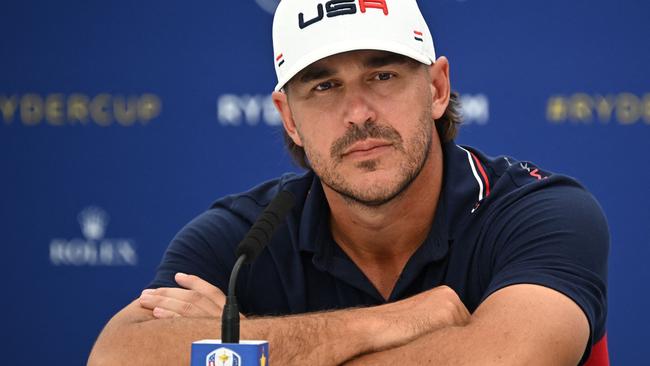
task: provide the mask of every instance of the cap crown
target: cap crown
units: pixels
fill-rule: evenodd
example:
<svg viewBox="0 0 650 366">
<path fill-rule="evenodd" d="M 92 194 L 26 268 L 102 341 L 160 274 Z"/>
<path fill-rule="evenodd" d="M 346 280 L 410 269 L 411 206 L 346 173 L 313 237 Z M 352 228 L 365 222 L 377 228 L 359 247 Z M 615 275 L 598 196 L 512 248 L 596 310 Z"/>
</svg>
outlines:
<svg viewBox="0 0 650 366">
<path fill-rule="evenodd" d="M 435 53 L 431 34 L 415 0 L 282 0 L 275 13 L 273 25 L 273 37 L 276 75 L 279 81 L 274 90 L 279 91 L 293 76 L 312 63 L 326 57 L 343 52 L 355 50 L 383 50 L 405 55 L 426 64 L 430 64 L 435 61 Z"/>
</svg>

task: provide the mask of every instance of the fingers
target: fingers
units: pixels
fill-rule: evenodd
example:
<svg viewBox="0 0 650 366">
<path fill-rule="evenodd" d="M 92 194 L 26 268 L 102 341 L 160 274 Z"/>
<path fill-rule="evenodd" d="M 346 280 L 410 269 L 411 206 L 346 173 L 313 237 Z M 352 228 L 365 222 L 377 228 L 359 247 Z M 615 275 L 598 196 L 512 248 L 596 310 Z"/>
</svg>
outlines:
<svg viewBox="0 0 650 366">
<path fill-rule="evenodd" d="M 197 276 L 182 273 L 178 273 L 174 276 L 176 281 L 182 288 L 168 288 L 148 289 L 143 291 L 139 299 L 140 305 L 145 308 L 152 310 L 156 318 L 187 317 L 220 317 L 225 301 L 225 296 L 221 290 L 215 286 Z"/>
<path fill-rule="evenodd" d="M 197 276 L 185 274 L 180 272 L 175 275 L 176 282 L 185 289 L 192 290 L 202 294 L 212 301 L 221 308 L 223 308 L 225 301 L 225 295 L 220 289 Z"/>
<path fill-rule="evenodd" d="M 161 319 L 168 318 L 180 317 L 180 315 L 174 312 L 158 307 L 153 308 L 153 313 L 154 317 Z"/>
<path fill-rule="evenodd" d="M 172 317 L 165 310 L 184 317 L 218 317 L 222 309 L 212 301 L 198 292 L 190 290 L 174 288 L 159 288 L 154 290 L 149 289 L 143 291 L 139 299 L 140 305 L 145 308 L 152 310 L 158 308 L 164 310 L 158 312 L 164 317 Z"/>
</svg>

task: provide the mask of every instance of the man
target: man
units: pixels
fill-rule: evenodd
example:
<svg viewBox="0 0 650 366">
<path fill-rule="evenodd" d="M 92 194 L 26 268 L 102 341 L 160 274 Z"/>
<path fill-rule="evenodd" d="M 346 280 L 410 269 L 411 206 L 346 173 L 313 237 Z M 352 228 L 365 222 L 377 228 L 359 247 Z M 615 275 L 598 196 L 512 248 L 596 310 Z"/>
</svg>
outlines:
<svg viewBox="0 0 650 366">
<path fill-rule="evenodd" d="M 272 98 L 283 119 L 288 147 L 298 162 L 309 169 L 304 175 L 288 174 L 243 193 L 223 198 L 184 228 L 169 246 L 153 284 L 108 323 L 92 351 L 89 364 L 188 364 L 191 341 L 219 337 L 219 319 L 236 246 L 271 199 L 281 190 L 293 192 L 298 202 L 256 261 L 244 269 L 238 281 L 242 339 L 268 339 L 274 365 L 432 365 L 574 365 L 586 362 L 594 349 L 603 352 L 606 311 L 606 269 L 609 238 L 605 219 L 593 198 L 576 181 L 507 157 L 490 158 L 473 149 L 453 144 L 458 120 L 455 97 L 450 91 L 448 61 L 443 57 L 436 59 L 430 32 L 414 0 L 321 2 L 317 0 L 283 0 L 276 11 L 273 33 L 278 84 Z"/>
</svg>

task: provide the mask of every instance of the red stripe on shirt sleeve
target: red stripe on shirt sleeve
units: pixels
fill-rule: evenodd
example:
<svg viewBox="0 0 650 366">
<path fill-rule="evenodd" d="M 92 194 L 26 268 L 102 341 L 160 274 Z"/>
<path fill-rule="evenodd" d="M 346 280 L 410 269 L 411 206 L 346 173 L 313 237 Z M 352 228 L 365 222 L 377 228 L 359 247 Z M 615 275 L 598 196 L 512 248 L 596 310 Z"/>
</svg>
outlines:
<svg viewBox="0 0 650 366">
<path fill-rule="evenodd" d="M 608 366 L 610 365 L 609 361 L 607 341 L 607 335 L 605 334 L 593 347 L 591 353 L 584 366 Z"/>
<path fill-rule="evenodd" d="M 474 160 L 483 178 L 485 184 L 486 190 L 485 198 L 486 197 L 490 194 L 490 186 L 489 181 L 485 172 L 482 165 L 478 159 L 474 154 L 470 152 L 470 153 Z"/>
</svg>

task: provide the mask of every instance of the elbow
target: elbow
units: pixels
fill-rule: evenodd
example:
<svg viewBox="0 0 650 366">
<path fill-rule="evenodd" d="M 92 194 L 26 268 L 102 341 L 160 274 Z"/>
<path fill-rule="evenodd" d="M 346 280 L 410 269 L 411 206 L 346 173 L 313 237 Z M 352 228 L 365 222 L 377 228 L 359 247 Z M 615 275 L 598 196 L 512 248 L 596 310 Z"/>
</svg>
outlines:
<svg viewBox="0 0 650 366">
<path fill-rule="evenodd" d="M 111 360 L 111 354 L 113 354 L 106 345 L 106 338 L 103 333 L 102 333 L 94 345 L 91 351 L 87 362 L 87 366 L 101 366 L 118 365 L 117 360 Z"/>
<path fill-rule="evenodd" d="M 98 350 L 98 349 L 95 345 L 91 351 L 87 362 L 87 366 L 103 366 L 112 365 L 106 356 L 106 354 Z"/>
<path fill-rule="evenodd" d="M 123 365 L 131 363 L 123 357 L 129 357 L 127 350 L 126 343 L 130 342 L 131 338 L 125 324 L 118 327 L 109 323 L 100 334 L 95 343 L 90 353 L 87 363 L 88 366 L 104 366 Z"/>
</svg>

